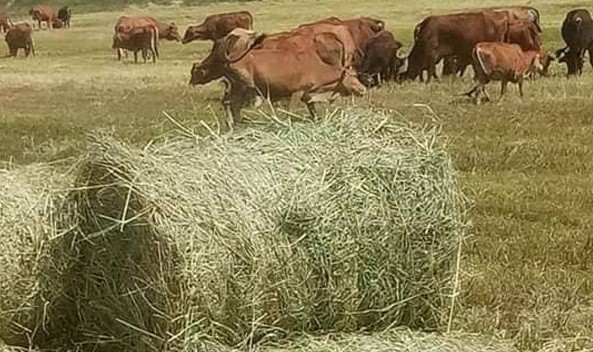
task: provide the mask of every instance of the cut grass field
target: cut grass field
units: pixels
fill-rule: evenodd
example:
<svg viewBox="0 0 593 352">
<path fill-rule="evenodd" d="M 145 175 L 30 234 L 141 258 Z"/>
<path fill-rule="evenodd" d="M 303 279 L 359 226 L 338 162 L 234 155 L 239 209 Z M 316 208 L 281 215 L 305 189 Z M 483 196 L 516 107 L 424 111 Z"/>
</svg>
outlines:
<svg viewBox="0 0 593 352">
<path fill-rule="evenodd" d="M 477 106 L 457 95 L 472 87 L 471 75 L 427 85 L 419 83 L 389 84 L 353 101 L 357 106 L 391 109 L 403 119 L 441 124 L 445 141 L 461 173 L 464 189 L 473 203 L 468 239 L 463 250 L 461 292 L 453 328 L 467 332 L 479 332 L 511 339 L 523 350 L 563 351 L 593 349 L 593 132 L 593 69 L 587 64 L 582 77 L 566 79 L 564 67 L 554 64 L 551 68 L 551 76 L 530 81 L 525 86 L 526 96 L 521 101 L 515 87 L 510 88 L 504 101 Z M 188 85 L 191 64 L 205 57 L 211 46 L 210 42 L 196 42 L 185 45 L 167 42 L 160 45 L 161 58 L 156 65 L 117 62 L 110 47 L 114 21 L 121 14 L 152 14 L 163 20 L 174 20 L 182 33 L 188 25 L 199 23 L 207 14 L 243 9 L 254 13 L 256 30 L 263 32 L 275 32 L 331 15 L 343 17 L 372 16 L 385 20 L 387 26 L 410 50 L 413 26 L 427 15 L 483 6 L 504 5 L 499 1 L 418 1 L 400 2 L 381 0 L 362 1 L 268 0 L 259 2 L 214 4 L 205 6 L 153 6 L 105 12 L 75 13 L 71 30 L 35 31 L 36 58 L 0 58 L 0 160 L 24 163 L 53 160 L 78 155 L 85 133 L 102 128 L 113 129 L 119 137 L 139 145 L 176 128 L 165 116 L 165 111 L 182 125 L 200 127 L 200 120 L 212 126 L 224 120 L 219 101 L 222 91 L 220 82 L 194 88 Z M 564 15 L 570 9 L 588 6 L 590 2 L 562 0 L 535 0 L 530 3 L 541 11 L 544 30 L 544 47 L 551 51 L 563 46 L 559 31 Z M 500 86 L 492 85 L 486 88 L 496 97 Z M 336 107 L 351 105 L 350 98 L 337 102 Z M 520 4 L 514 0 L 503 4 Z"/>
</svg>

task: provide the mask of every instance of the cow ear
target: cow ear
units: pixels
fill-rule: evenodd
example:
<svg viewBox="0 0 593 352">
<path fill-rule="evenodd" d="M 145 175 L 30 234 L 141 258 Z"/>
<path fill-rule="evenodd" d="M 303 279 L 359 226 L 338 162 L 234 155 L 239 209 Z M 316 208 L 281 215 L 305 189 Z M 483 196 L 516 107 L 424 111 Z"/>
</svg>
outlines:
<svg viewBox="0 0 593 352">
<path fill-rule="evenodd" d="M 255 32 L 251 31 L 234 31 L 227 35 L 225 42 L 226 46 L 226 59 L 230 62 L 234 62 L 238 60 L 253 46 L 257 39 Z"/>
</svg>

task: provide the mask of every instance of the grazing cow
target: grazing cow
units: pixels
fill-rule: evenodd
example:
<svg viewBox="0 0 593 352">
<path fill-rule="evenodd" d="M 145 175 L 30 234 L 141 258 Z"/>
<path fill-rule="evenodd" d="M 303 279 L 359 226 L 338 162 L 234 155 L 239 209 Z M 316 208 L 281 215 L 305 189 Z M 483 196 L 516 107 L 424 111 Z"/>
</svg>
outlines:
<svg viewBox="0 0 593 352">
<path fill-rule="evenodd" d="M 539 58 L 540 54 L 538 50 L 523 51 L 520 46 L 516 44 L 500 43 L 478 43 L 472 53 L 472 64 L 475 74 L 476 86 L 465 94 L 471 97 L 473 93 L 478 104 L 480 92 L 484 94 L 487 100 L 491 100 L 485 90 L 485 85 L 494 80 L 501 81 L 501 99 L 505 93 L 507 84 L 509 82 L 517 83 L 519 87 L 520 96 L 523 97 L 523 77 L 533 69 L 542 69 Z"/>
<path fill-rule="evenodd" d="M 41 22 L 46 22 L 48 28 L 50 29 L 55 27 L 60 29 L 61 25 L 61 21 L 59 20 L 57 15 L 52 8 L 48 5 L 36 5 L 28 12 L 32 17 L 32 19 L 38 23 L 38 28 L 41 29 Z"/>
<path fill-rule="evenodd" d="M 301 27 L 289 32 L 283 32 L 266 36 L 262 36 L 253 49 L 279 49 L 297 52 L 309 50 L 310 43 L 318 33 L 331 33 L 337 36 L 342 45 L 335 48 L 324 46 L 318 47 L 320 57 L 329 65 L 341 65 L 345 67 L 350 67 L 353 63 L 353 57 L 355 49 L 355 45 L 347 28 L 345 26 L 320 23 L 313 26 Z M 201 63 L 194 65 L 194 69 L 192 75 L 193 84 L 205 84 L 222 77 L 225 69 L 226 62 L 217 51 L 217 45 L 214 45 L 210 53 Z M 234 32 L 239 33 L 247 30 L 241 29 L 235 29 Z M 233 38 L 244 38 L 245 36 L 237 36 Z"/>
<path fill-rule="evenodd" d="M 58 10 L 58 14 L 57 15 L 58 19 L 62 22 L 63 27 L 68 28 L 70 28 L 70 23 L 72 11 L 68 6 L 64 6 Z"/>
<path fill-rule="evenodd" d="M 13 24 L 11 18 L 9 14 L 5 12 L 0 12 L 0 30 L 5 33 L 11 28 Z"/>
<path fill-rule="evenodd" d="M 428 80 L 436 76 L 436 64 L 443 58 L 449 56 L 456 56 L 460 67 L 466 66 L 471 60 L 471 53 L 476 44 L 480 42 L 503 42 L 508 31 L 509 19 L 508 13 L 502 11 L 482 12 L 466 13 L 438 16 L 430 16 L 415 27 L 415 42 L 408 58 L 408 69 L 406 73 L 406 78 L 413 79 L 421 75 L 424 70 L 429 71 Z"/>
<path fill-rule="evenodd" d="M 231 129 L 235 120 L 240 121 L 242 108 L 248 103 L 261 97 L 266 97 L 273 101 L 291 97 L 293 93 L 303 92 L 301 100 L 306 104 L 312 116 L 315 116 L 315 102 L 333 99 L 337 95 L 363 94 L 365 89 L 352 70 L 341 65 L 329 65 L 322 57 L 328 52 L 339 52 L 340 47 L 342 58 L 337 61 L 345 62 L 343 44 L 334 33 L 317 33 L 303 42 L 298 53 L 292 49 L 278 46 L 274 49 L 254 48 L 264 37 L 257 37 L 242 30 L 235 30 L 226 37 L 217 41 L 213 49 L 226 64 L 224 75 L 228 85 L 223 101 L 223 105 L 227 113 L 228 123 Z M 196 70 L 199 66 L 194 65 L 190 84 L 197 84 L 194 80 Z"/>
<path fill-rule="evenodd" d="M 566 44 L 566 47 L 557 51 L 557 55 L 558 61 L 566 63 L 568 70 L 568 75 L 579 75 L 582 73 L 583 61 L 585 51 L 589 51 L 590 62 L 593 67 L 593 21 L 590 12 L 585 9 L 579 9 L 568 12 L 563 22 L 561 30 L 562 36 Z"/>
<path fill-rule="evenodd" d="M 35 52 L 33 43 L 31 35 L 33 30 L 31 26 L 27 23 L 17 23 L 10 28 L 6 34 L 5 39 L 9 49 L 9 55 L 15 57 L 17 56 L 18 49 L 23 49 L 27 58 L 31 52 L 35 57 Z"/>
<path fill-rule="evenodd" d="M 378 33 L 366 43 L 364 54 L 361 66 L 361 75 L 364 77 L 363 82 L 366 86 L 379 85 L 382 80 L 392 80 L 396 78 L 397 67 L 399 63 L 397 53 L 398 50 L 403 46 L 401 42 L 397 41 L 391 32 L 384 30 Z"/>
<path fill-rule="evenodd" d="M 224 37 L 236 28 L 241 28 L 249 30 L 253 30 L 253 17 L 248 11 L 243 11 L 239 12 L 236 12 L 210 15 L 206 17 L 202 24 L 188 27 L 183 38 L 182 43 L 185 44 L 195 40 L 217 40 Z"/>
</svg>

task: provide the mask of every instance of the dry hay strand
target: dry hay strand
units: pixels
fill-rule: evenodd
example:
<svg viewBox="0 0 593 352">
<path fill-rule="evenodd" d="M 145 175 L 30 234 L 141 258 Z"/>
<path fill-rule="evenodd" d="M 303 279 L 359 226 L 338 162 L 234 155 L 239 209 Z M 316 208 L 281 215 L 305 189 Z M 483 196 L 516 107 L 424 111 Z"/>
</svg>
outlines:
<svg viewBox="0 0 593 352">
<path fill-rule="evenodd" d="M 479 335 L 458 333 L 445 335 L 415 331 L 405 328 L 398 328 L 372 334 L 331 334 L 323 336 L 299 338 L 289 342 L 274 346 L 257 346 L 251 351 L 258 352 L 398 352 L 518 352 L 512 342 Z M 188 348 L 184 352 L 240 352 L 230 348 L 206 342 L 199 342 Z"/>
<path fill-rule="evenodd" d="M 76 228 L 72 210 L 66 200 L 74 178 L 48 165 L 32 165 L 10 169 L 0 169 L 0 339 L 12 345 L 29 346 L 34 343 L 38 343 L 49 335 L 49 330 L 54 321 L 54 315 L 62 290 L 60 277 L 66 268 L 67 258 L 57 254 L 57 244 L 64 235 Z"/>
<path fill-rule="evenodd" d="M 463 203 L 450 157 L 437 142 L 437 128 L 411 129 L 382 114 L 361 110 L 348 110 L 335 113 L 317 124 L 307 123 L 246 130 L 237 135 L 199 139 L 179 138 L 141 148 L 131 148 L 107 136 L 92 137 L 78 175 L 79 184 L 88 185 L 74 194 L 80 207 L 83 236 L 73 240 L 79 259 L 66 280 L 72 282 L 71 305 L 78 308 L 72 317 L 81 340 L 107 350 L 146 351 L 181 348 L 196 337 L 246 349 L 260 341 L 273 341 L 293 333 L 304 332 L 378 330 L 397 324 L 434 330 L 441 327 L 450 305 L 463 220 Z"/>
</svg>

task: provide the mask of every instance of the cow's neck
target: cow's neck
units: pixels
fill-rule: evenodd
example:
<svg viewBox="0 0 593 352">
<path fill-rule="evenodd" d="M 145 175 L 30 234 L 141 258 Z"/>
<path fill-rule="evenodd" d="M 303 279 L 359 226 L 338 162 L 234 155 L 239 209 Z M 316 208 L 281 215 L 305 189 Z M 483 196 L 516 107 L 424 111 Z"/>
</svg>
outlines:
<svg viewBox="0 0 593 352">
<path fill-rule="evenodd" d="M 522 53 L 521 58 L 518 67 L 519 68 L 518 73 L 523 74 L 527 73 L 530 69 L 537 54 L 537 52 L 535 51 L 528 51 Z"/>
</svg>

